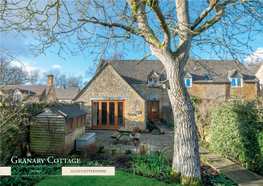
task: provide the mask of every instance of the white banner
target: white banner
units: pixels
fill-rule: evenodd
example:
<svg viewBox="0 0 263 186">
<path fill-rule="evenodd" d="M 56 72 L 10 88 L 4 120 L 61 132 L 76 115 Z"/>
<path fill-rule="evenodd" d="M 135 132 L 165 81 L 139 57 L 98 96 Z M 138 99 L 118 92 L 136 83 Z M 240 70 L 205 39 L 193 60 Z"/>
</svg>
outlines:
<svg viewBox="0 0 263 186">
<path fill-rule="evenodd" d="M 88 176 L 114 176 L 115 174 L 115 167 L 62 167 L 62 175 L 65 176 L 69 175 L 72 176 Z"/>
</svg>

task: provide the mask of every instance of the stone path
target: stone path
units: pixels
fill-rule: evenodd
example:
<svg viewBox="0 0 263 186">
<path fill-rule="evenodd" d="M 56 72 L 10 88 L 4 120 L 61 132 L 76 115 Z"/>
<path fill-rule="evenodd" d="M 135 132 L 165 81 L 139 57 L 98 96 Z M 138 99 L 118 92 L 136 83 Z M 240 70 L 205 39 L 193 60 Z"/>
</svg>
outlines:
<svg viewBox="0 0 263 186">
<path fill-rule="evenodd" d="M 256 174 L 236 164 L 231 161 L 216 154 L 207 150 L 199 145 L 199 152 L 206 157 L 208 161 L 207 163 L 212 167 L 222 173 L 233 181 L 237 183 L 241 186 L 263 186 L 263 177 Z M 165 135 L 159 134 L 160 135 L 144 134 L 146 133 L 141 134 L 140 141 L 146 142 L 150 140 L 149 148 L 147 148 L 147 154 L 150 154 L 150 151 L 161 150 L 165 153 L 167 157 L 172 157 L 172 152 L 174 141 L 174 134 L 173 130 L 169 128 L 160 122 L 155 122 L 158 127 L 165 130 Z M 138 144 L 134 144 L 133 142 L 128 140 L 128 136 L 122 136 L 120 140 L 111 139 L 111 135 L 117 131 L 97 130 L 92 130 L 88 133 L 96 133 L 96 139 L 99 143 L 103 143 L 105 147 L 105 152 L 110 152 L 110 148 L 115 148 L 118 153 L 125 153 L 125 149 L 131 149 L 132 154 L 139 154 Z"/>
</svg>

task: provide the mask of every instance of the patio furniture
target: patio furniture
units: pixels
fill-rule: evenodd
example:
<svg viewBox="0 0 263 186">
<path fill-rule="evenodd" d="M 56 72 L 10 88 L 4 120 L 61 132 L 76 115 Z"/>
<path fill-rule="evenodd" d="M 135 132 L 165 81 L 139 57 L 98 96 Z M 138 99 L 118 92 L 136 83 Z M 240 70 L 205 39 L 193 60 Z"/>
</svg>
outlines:
<svg viewBox="0 0 263 186">
<path fill-rule="evenodd" d="M 117 131 L 119 132 L 116 132 L 110 137 L 115 138 L 117 139 L 115 140 L 119 140 L 122 135 L 128 135 L 132 141 L 133 140 L 139 141 L 140 137 L 140 134 L 138 133 L 134 134 L 134 127 L 122 127 Z"/>
</svg>

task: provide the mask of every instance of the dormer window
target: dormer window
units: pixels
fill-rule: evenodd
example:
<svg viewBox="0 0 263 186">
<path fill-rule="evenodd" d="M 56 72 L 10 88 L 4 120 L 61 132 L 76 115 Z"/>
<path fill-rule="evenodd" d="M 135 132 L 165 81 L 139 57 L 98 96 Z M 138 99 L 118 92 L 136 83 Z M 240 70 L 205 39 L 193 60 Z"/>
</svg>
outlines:
<svg viewBox="0 0 263 186">
<path fill-rule="evenodd" d="M 192 78 L 184 78 L 185 84 L 185 85 L 187 88 L 191 88 L 192 86 Z"/>
<path fill-rule="evenodd" d="M 242 80 L 243 82 L 242 78 L 232 78 L 231 81 L 231 87 L 243 87 L 243 83 Z"/>
<path fill-rule="evenodd" d="M 21 94 L 17 93 L 14 94 L 15 100 L 14 98 L 15 102 L 19 102 L 17 101 L 21 100 Z"/>
<path fill-rule="evenodd" d="M 149 87 L 158 87 L 158 79 L 156 78 L 148 78 L 148 83 Z"/>
</svg>

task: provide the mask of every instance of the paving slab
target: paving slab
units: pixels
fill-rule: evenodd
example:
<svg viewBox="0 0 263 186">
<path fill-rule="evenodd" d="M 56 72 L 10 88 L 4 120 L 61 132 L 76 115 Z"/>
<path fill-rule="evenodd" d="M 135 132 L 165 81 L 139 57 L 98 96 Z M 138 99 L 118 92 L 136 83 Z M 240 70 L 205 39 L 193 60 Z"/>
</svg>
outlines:
<svg viewBox="0 0 263 186">
<path fill-rule="evenodd" d="M 203 147 L 199 145 L 199 150 L 200 154 L 202 154 L 206 157 L 208 162 L 206 163 L 208 164 L 215 169 L 222 173 L 226 176 L 233 181 L 237 183 L 241 186 L 263 186 L 263 177 L 253 172 L 248 170 L 241 166 L 215 153 L 209 151 Z"/>
</svg>

